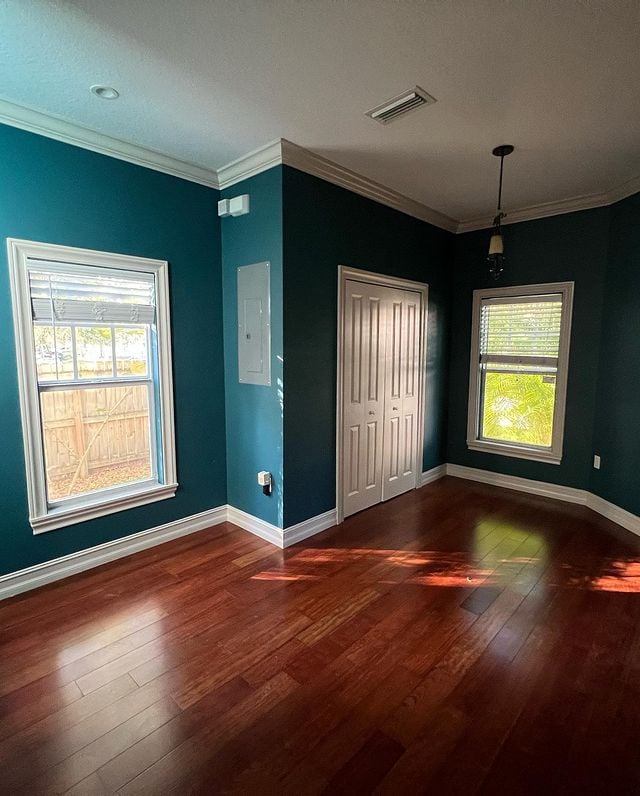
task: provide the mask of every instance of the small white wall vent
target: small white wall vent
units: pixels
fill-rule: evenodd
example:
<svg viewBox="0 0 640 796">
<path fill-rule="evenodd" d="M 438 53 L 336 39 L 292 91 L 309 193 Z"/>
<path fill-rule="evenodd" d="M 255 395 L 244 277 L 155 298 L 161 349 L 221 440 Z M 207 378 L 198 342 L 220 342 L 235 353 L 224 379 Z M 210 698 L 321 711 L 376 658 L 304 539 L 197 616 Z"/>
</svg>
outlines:
<svg viewBox="0 0 640 796">
<path fill-rule="evenodd" d="M 373 109 L 366 112 L 366 115 L 383 124 L 386 124 L 407 113 L 423 106 L 435 103 L 436 99 L 430 95 L 417 85 L 414 88 L 404 92 L 390 99 Z"/>
</svg>

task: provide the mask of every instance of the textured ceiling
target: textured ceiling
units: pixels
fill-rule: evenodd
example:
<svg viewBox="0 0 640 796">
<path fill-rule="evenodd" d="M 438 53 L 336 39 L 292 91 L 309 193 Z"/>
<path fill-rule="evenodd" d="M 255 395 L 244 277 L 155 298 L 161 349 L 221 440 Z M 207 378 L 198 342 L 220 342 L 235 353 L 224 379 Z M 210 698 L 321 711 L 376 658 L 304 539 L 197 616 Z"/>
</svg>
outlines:
<svg viewBox="0 0 640 796">
<path fill-rule="evenodd" d="M 456 219 L 465 220 L 490 213 L 496 200 L 497 162 L 489 153 L 497 143 L 512 142 L 517 150 L 506 163 L 505 204 L 512 209 L 610 190 L 640 174 L 640 3 L 636 0 L 561 0 L 549 1 L 445 0 L 430 2 L 383 0 L 127 0 L 77 0 L 70 2 L 39 0 L 0 0 L 0 97 L 213 170 L 275 138 L 287 138 Z M 417 83 L 439 101 L 385 127 L 363 116 L 367 109 Z M 100 101 L 87 90 L 94 82 L 114 85 L 122 93 L 118 101 Z"/>
</svg>

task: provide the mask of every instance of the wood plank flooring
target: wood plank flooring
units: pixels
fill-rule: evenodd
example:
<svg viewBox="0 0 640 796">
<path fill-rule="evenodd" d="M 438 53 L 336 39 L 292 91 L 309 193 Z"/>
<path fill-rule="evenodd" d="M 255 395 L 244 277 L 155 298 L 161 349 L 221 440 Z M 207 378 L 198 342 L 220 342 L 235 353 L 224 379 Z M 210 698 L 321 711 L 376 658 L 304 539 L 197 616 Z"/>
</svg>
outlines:
<svg viewBox="0 0 640 796">
<path fill-rule="evenodd" d="M 0 793 L 146 794 L 190 793 L 291 794 L 443 794 L 640 793 L 640 540 L 582 508 L 450 478 L 445 479 L 348 519 L 343 525 L 282 552 L 227 523 L 0 603 Z"/>
</svg>

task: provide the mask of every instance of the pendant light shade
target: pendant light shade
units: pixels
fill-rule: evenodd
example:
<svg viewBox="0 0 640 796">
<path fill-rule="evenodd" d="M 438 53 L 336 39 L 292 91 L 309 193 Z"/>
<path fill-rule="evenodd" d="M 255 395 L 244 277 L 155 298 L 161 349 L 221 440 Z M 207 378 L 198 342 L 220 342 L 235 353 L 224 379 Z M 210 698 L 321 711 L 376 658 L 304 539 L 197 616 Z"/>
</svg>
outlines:
<svg viewBox="0 0 640 796">
<path fill-rule="evenodd" d="M 489 249 L 487 258 L 490 268 L 490 272 L 494 279 L 498 279 L 504 270 L 505 255 L 504 250 L 504 241 L 501 228 L 501 222 L 505 215 L 502 209 L 502 193 L 503 175 L 504 157 L 512 153 L 515 148 L 511 145 L 501 145 L 492 151 L 493 156 L 500 157 L 500 168 L 499 185 L 497 207 L 496 215 L 494 219 L 492 232 L 489 243 Z"/>
<path fill-rule="evenodd" d="M 504 243 L 502 233 L 493 231 L 495 232 L 491 235 L 489 247 L 489 256 L 500 255 L 504 255 Z"/>
</svg>

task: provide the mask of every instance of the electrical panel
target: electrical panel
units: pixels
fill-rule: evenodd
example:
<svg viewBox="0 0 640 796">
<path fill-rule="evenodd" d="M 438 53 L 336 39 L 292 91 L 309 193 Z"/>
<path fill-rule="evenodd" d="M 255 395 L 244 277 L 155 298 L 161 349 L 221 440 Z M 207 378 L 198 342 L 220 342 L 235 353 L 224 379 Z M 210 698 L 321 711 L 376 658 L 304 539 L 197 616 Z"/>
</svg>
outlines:
<svg viewBox="0 0 640 796">
<path fill-rule="evenodd" d="M 237 268 L 238 316 L 238 360 L 239 382 L 244 384 L 271 385 L 270 327 L 270 262 L 263 262 Z"/>
</svg>

